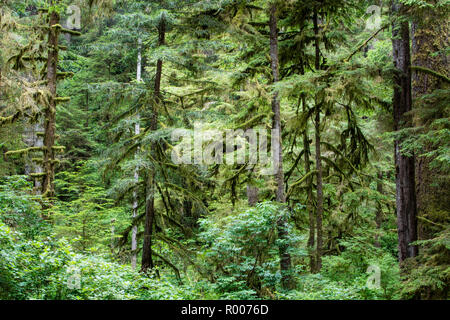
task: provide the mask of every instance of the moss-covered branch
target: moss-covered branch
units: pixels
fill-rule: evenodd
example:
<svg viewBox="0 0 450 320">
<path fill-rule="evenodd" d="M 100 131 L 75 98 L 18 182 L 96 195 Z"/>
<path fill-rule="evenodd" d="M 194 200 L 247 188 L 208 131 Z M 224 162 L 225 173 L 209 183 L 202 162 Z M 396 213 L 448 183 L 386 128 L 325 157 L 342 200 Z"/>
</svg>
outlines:
<svg viewBox="0 0 450 320">
<path fill-rule="evenodd" d="M 70 97 L 57 97 L 54 99 L 56 103 L 61 103 L 70 101 Z"/>
<path fill-rule="evenodd" d="M 43 151 L 44 147 L 31 147 L 23 149 L 9 151 L 4 154 L 7 156 L 18 154 L 28 154 L 29 152 L 38 151 Z"/>
<path fill-rule="evenodd" d="M 433 76 L 446 82 L 446 83 L 450 83 L 450 78 L 447 77 L 447 76 L 430 69 L 424 67 L 418 66 L 411 66 L 411 70 L 428 74 Z"/>
</svg>

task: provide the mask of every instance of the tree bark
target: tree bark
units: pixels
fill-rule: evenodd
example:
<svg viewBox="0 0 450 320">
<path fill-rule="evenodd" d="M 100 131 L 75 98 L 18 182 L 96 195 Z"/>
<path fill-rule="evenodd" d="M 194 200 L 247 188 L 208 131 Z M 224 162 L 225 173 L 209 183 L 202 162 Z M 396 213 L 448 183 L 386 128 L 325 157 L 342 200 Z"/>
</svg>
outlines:
<svg viewBox="0 0 450 320">
<path fill-rule="evenodd" d="M 153 268 L 152 253 L 152 233 L 155 214 L 154 202 L 155 192 L 155 184 L 154 186 L 155 173 L 153 169 L 148 175 L 146 186 L 146 219 L 144 231 L 144 240 L 143 247 L 141 271 L 145 272 L 149 269 Z M 152 113 L 150 120 L 150 130 L 155 131 L 157 130 L 158 116 L 158 106 L 162 101 L 161 90 L 160 92 L 161 85 L 162 69 L 163 63 L 160 58 L 157 62 L 154 89 L 155 103 L 153 104 Z M 158 46 L 161 46 L 165 44 L 166 21 L 162 16 L 158 26 L 159 37 Z M 156 149 L 153 143 L 150 148 L 152 153 Z"/>
<path fill-rule="evenodd" d="M 380 234 L 381 226 L 383 219 L 382 207 L 381 203 L 378 203 L 377 205 L 376 218 L 375 216 L 376 230 L 374 246 L 380 248 L 381 246 L 379 239 Z M 377 186 L 377 192 L 380 194 L 384 193 L 383 192 L 383 185 L 382 181 L 383 177 L 383 173 L 379 171 L 378 175 Z"/>
<path fill-rule="evenodd" d="M 447 56 L 443 50 L 449 46 L 448 39 L 448 18 L 445 13 L 434 10 L 425 9 L 418 12 L 412 25 L 413 38 L 412 43 L 412 65 L 429 69 L 444 75 L 449 76 Z M 436 168 L 431 168 L 430 163 L 435 159 L 431 157 L 422 157 L 417 155 L 415 160 L 416 178 L 417 212 L 418 216 L 437 223 L 445 224 L 450 210 L 450 189 L 448 177 L 448 173 Z M 425 130 L 431 122 L 445 116 L 437 112 L 428 112 L 433 107 L 416 103 L 417 99 L 438 89 L 442 89 L 443 85 L 441 80 L 428 74 L 420 72 L 414 72 L 412 94 L 415 102 L 413 107 L 416 112 L 416 116 L 414 120 L 416 126 L 424 126 Z M 418 222 L 418 238 L 423 239 L 429 239 L 434 236 L 435 230 L 431 224 Z M 434 151 L 433 146 L 426 145 L 423 152 Z M 421 115 L 420 111 L 427 111 L 427 117 Z"/>
<path fill-rule="evenodd" d="M 410 245 L 412 242 L 417 240 L 417 212 L 416 205 L 414 156 L 410 157 L 406 156 L 401 153 L 401 147 L 402 139 L 396 139 L 395 144 L 396 186 L 396 204 L 397 216 L 399 260 L 401 264 L 405 259 L 416 256 L 418 252 L 417 246 Z M 398 131 L 404 128 L 411 126 L 411 117 L 407 113 L 412 110 L 410 56 L 409 22 L 401 22 L 393 25 L 393 50 L 394 64 L 396 71 L 394 78 L 394 96 L 393 100 L 394 120 L 394 130 Z M 394 3 L 392 8 L 394 13 L 400 14 L 402 9 L 402 4 Z"/>
<path fill-rule="evenodd" d="M 146 186 L 146 192 L 147 196 L 145 210 L 145 216 L 144 237 L 142 254 L 141 271 L 145 273 L 146 272 L 154 267 L 152 256 L 152 243 L 153 227 L 155 218 L 154 201 L 154 173 L 150 171 L 147 175 Z"/>
<path fill-rule="evenodd" d="M 320 126 L 321 120 L 320 115 L 322 103 L 318 101 L 317 96 L 315 99 L 315 155 L 317 175 L 317 197 L 316 220 L 317 237 L 316 258 L 316 272 L 320 271 L 322 266 L 323 234 L 322 226 L 323 214 L 323 173 L 321 159 L 321 145 Z M 320 60 L 319 37 L 318 18 L 317 9 L 314 9 L 314 19 L 313 17 L 315 40 L 315 69 L 320 70 Z"/>
<path fill-rule="evenodd" d="M 135 269 L 137 262 L 137 225 L 133 225 L 132 231 L 131 246 L 131 250 L 132 254 L 131 259 L 132 268 Z M 137 66 L 136 79 L 138 83 L 141 82 L 142 65 L 142 61 L 141 48 L 142 41 L 139 37 L 138 42 L 138 47 Z M 133 190 L 133 201 L 132 210 L 133 208 L 132 216 L 134 221 L 138 214 L 138 197 L 137 190 Z M 137 107 L 136 112 L 135 135 L 140 135 L 140 120 L 139 107 Z M 134 173 L 134 177 L 136 185 L 139 180 L 139 169 L 140 168 L 136 167 Z M 135 159 L 137 159 L 139 150 L 139 148 L 135 155 Z"/>
<path fill-rule="evenodd" d="M 316 270 L 316 260 L 314 247 L 315 245 L 315 231 L 316 233 L 314 210 L 312 202 L 313 198 L 312 189 L 312 185 L 313 181 L 311 176 L 309 176 L 306 181 L 307 189 L 307 195 L 306 208 L 308 212 L 309 224 L 309 235 L 307 243 L 308 255 L 309 253 L 310 270 L 313 274 Z M 308 126 L 306 126 L 303 136 L 305 171 L 307 175 L 311 170 L 311 162 L 310 164 L 311 149 L 310 142 L 308 134 Z M 303 112 L 307 112 L 306 107 L 306 103 L 304 95 L 302 101 Z"/>
<path fill-rule="evenodd" d="M 59 29 L 54 25 L 58 25 L 60 21 L 60 15 L 55 11 L 51 11 L 49 19 L 48 46 L 47 69 L 47 87 L 50 93 L 49 105 L 45 106 L 44 119 L 44 135 L 43 142 L 44 146 L 43 153 L 43 164 L 44 176 L 42 186 L 42 193 L 45 198 L 52 199 L 55 195 L 54 185 L 55 165 L 55 151 L 53 147 L 55 146 L 56 124 L 56 100 L 57 96 L 56 92 L 57 80 L 58 50 L 58 43 Z"/>
<path fill-rule="evenodd" d="M 272 135 L 276 135 L 272 142 L 277 145 L 272 146 L 275 170 L 275 177 L 277 185 L 276 196 L 276 201 L 280 203 L 285 203 L 286 201 L 284 190 L 284 176 L 282 164 L 281 117 L 279 93 L 275 91 L 272 98 L 272 111 L 274 115 L 272 125 Z M 286 219 L 283 218 L 278 221 L 278 238 L 284 242 L 279 246 L 280 262 L 280 269 L 282 278 L 281 282 L 284 289 L 291 289 L 296 286 L 291 275 L 291 257 L 288 251 L 288 245 L 285 243 L 288 238 L 287 223 Z M 278 43 L 277 9 L 275 4 L 272 4 L 270 8 L 270 19 L 269 23 L 270 27 L 270 50 L 271 64 L 273 79 L 273 83 L 279 82 L 279 68 Z"/>
</svg>

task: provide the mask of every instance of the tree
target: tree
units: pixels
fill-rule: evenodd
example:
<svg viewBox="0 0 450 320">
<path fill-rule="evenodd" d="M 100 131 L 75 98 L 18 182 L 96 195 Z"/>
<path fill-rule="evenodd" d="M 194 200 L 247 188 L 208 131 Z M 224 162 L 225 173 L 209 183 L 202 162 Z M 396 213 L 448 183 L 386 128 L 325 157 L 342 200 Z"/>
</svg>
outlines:
<svg viewBox="0 0 450 320">
<path fill-rule="evenodd" d="M 284 204 L 286 200 L 284 192 L 284 177 L 282 157 L 282 138 L 281 117 L 279 93 L 275 90 L 272 97 L 272 110 L 273 114 L 272 135 L 276 135 L 275 139 L 272 139 L 272 143 L 277 144 L 271 149 L 274 150 L 274 154 L 272 154 L 277 187 L 276 194 L 276 200 L 280 203 Z M 269 21 L 270 29 L 270 52 L 273 81 L 275 83 L 279 81 L 278 37 L 277 10 L 277 4 L 273 2 L 270 6 L 270 17 Z M 280 268 L 282 276 L 282 284 L 284 289 L 291 289 L 296 287 L 291 274 L 291 257 L 288 251 L 288 244 L 282 243 L 279 248 L 280 254 Z M 282 219 L 278 223 L 278 236 L 281 241 L 286 242 L 288 236 L 287 231 L 286 221 Z"/>
<path fill-rule="evenodd" d="M 47 7 L 40 9 L 42 21 L 47 27 L 37 29 L 39 33 L 35 41 L 46 34 L 46 45 L 47 55 L 43 53 L 43 45 L 37 52 L 32 42 L 31 44 L 12 58 L 16 61 L 15 67 L 20 69 L 23 64 L 18 64 L 17 61 L 44 61 L 45 68 L 42 70 L 45 86 L 45 91 L 34 97 L 42 109 L 31 116 L 33 118 L 41 114 L 44 120 L 43 145 L 14 151 L 6 152 L 10 154 L 26 153 L 30 151 L 41 151 L 44 158 L 34 160 L 42 163 L 43 172 L 33 173 L 30 175 L 35 178 L 42 179 L 42 193 L 43 197 L 53 201 L 55 195 L 54 188 L 54 182 L 55 168 L 59 161 L 56 157 L 56 153 L 61 151 L 65 148 L 56 145 L 56 105 L 62 102 L 69 101 L 69 97 L 61 97 L 57 96 L 56 89 L 58 80 L 71 75 L 70 73 L 58 72 L 59 50 L 66 48 L 59 45 L 59 36 L 62 32 L 80 36 L 79 32 L 63 28 L 60 24 L 60 19 L 59 8 L 60 2 L 51 0 Z M 25 112 L 27 106 L 23 106 L 18 108 L 15 115 L 11 116 L 11 122 Z M 38 65 L 32 65 L 31 68 L 38 68 Z"/>
<path fill-rule="evenodd" d="M 415 174 L 414 157 L 402 153 L 401 146 L 402 140 L 398 137 L 395 142 L 396 186 L 397 215 L 399 250 L 399 260 L 401 264 L 406 259 L 417 255 L 417 246 L 412 243 L 417 240 L 417 213 L 415 187 Z M 409 113 L 412 109 L 410 55 L 409 21 L 402 20 L 402 11 L 404 8 L 400 3 L 394 3 L 392 7 L 393 14 L 394 12 L 400 20 L 393 24 L 393 33 L 392 37 L 393 47 L 394 66 L 395 66 L 393 107 L 394 111 L 394 129 L 397 131 L 412 125 L 411 121 L 411 117 Z"/>
</svg>

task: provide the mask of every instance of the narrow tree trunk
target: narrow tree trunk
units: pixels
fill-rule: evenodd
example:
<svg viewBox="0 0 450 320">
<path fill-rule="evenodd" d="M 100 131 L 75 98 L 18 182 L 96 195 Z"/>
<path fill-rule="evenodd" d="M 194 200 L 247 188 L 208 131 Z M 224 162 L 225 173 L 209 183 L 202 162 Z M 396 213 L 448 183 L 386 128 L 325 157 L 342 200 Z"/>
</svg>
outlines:
<svg viewBox="0 0 450 320">
<path fill-rule="evenodd" d="M 316 221 L 317 237 L 316 260 L 316 272 L 320 272 L 322 265 L 322 258 L 323 236 L 322 224 L 323 214 L 323 173 L 321 159 L 321 146 L 320 125 L 321 121 L 320 114 L 322 103 L 318 101 L 316 96 L 315 107 L 315 149 L 316 153 L 315 155 L 317 175 L 317 198 Z M 313 23 L 314 23 L 315 43 L 315 69 L 320 70 L 320 57 L 319 40 L 318 17 L 316 9 L 315 8 Z"/>
<path fill-rule="evenodd" d="M 131 246 L 131 250 L 132 254 L 131 259 L 132 268 L 135 269 L 137 262 L 137 225 L 133 225 L 132 231 Z M 137 66 L 136 79 L 138 83 L 141 81 L 142 59 L 141 50 L 141 44 L 142 42 L 140 38 L 138 40 L 138 49 Z M 133 192 L 133 203 L 132 207 L 133 209 L 132 216 L 134 221 L 138 214 L 138 196 L 136 188 Z M 140 134 L 140 118 L 139 109 L 138 106 L 136 112 L 135 135 Z M 139 170 L 136 166 L 134 173 L 134 177 L 136 185 L 139 180 Z M 138 156 L 137 154 L 138 150 L 135 155 L 136 160 Z"/>
<path fill-rule="evenodd" d="M 407 258 L 416 256 L 418 252 L 417 246 L 410 245 L 412 242 L 417 240 L 417 217 L 415 186 L 415 172 L 414 157 L 410 157 L 406 156 L 401 153 L 401 139 L 396 139 L 395 144 L 396 186 L 396 205 L 397 215 L 399 259 L 401 264 Z M 408 21 L 393 25 L 393 49 L 394 65 L 396 69 L 396 73 L 394 77 L 394 96 L 393 100 L 394 118 L 394 129 L 398 131 L 411 125 L 411 117 L 405 114 L 412 110 L 411 86 L 409 25 Z M 395 2 L 393 5 L 393 12 L 399 14 L 403 6 Z"/>
<path fill-rule="evenodd" d="M 307 187 L 307 195 L 306 208 L 308 212 L 309 222 L 309 235 L 307 243 L 307 247 L 310 261 L 310 271 L 315 273 L 316 269 L 316 258 L 314 253 L 315 239 L 315 222 L 314 211 L 312 202 L 313 198 L 312 191 L 312 178 L 313 177 L 309 176 L 306 181 Z M 311 156 L 310 142 L 308 134 L 308 129 L 306 125 L 306 127 L 303 136 L 304 156 L 305 174 L 308 174 L 311 170 L 310 156 Z M 305 97 L 303 95 L 302 100 L 303 113 L 307 112 L 306 105 Z"/>
<path fill-rule="evenodd" d="M 44 135 L 43 142 L 44 146 L 43 155 L 43 164 L 44 176 L 42 186 L 42 192 L 43 196 L 49 199 L 53 198 L 55 194 L 54 188 L 55 160 L 55 151 L 53 147 L 55 146 L 56 124 L 56 100 L 57 96 L 56 92 L 57 80 L 58 50 L 58 42 L 59 30 L 55 25 L 59 25 L 60 19 L 59 14 L 55 11 L 51 11 L 49 18 L 48 47 L 47 70 L 47 87 L 50 93 L 49 105 L 45 106 L 44 119 Z"/>
<path fill-rule="evenodd" d="M 322 259 L 323 237 L 322 223 L 323 215 L 323 175 L 321 159 L 321 149 L 320 145 L 321 141 L 320 130 L 320 106 L 316 106 L 315 117 L 315 147 L 316 155 L 315 155 L 317 175 L 317 200 L 316 219 L 317 237 L 316 260 L 316 271 L 319 272 L 322 266 Z"/>
<path fill-rule="evenodd" d="M 153 226 L 155 217 L 154 202 L 154 173 L 150 171 L 147 175 L 146 186 L 146 192 L 147 196 L 145 210 L 145 218 L 144 235 L 142 255 L 141 270 L 142 272 L 146 272 L 154 267 L 152 256 L 152 244 Z"/>
<path fill-rule="evenodd" d="M 276 145 L 272 146 L 275 170 L 275 177 L 277 185 L 276 196 L 276 202 L 285 203 L 286 201 L 284 190 L 284 176 L 282 164 L 281 117 L 280 110 L 280 102 L 278 92 L 274 91 L 272 99 L 272 113 L 273 111 L 272 135 L 276 135 L 275 140 L 272 139 Z M 276 12 L 276 5 L 272 4 L 270 11 L 270 49 L 271 65 L 274 83 L 279 82 L 278 37 L 278 32 Z M 284 244 L 279 246 L 280 260 L 280 267 L 282 278 L 282 285 L 284 289 L 292 289 L 295 285 L 295 284 L 291 275 L 291 257 L 288 251 L 288 244 Z M 278 237 L 285 242 L 288 238 L 287 225 L 287 221 L 281 218 L 278 222 Z"/>
<path fill-rule="evenodd" d="M 377 208 L 375 220 L 376 224 L 376 230 L 374 246 L 379 248 L 380 247 L 381 247 L 379 240 L 380 233 L 381 229 L 381 226 L 383 218 L 382 207 L 381 203 L 377 203 Z M 380 194 L 384 193 L 383 192 L 383 183 L 382 185 L 383 173 L 381 172 L 378 173 L 377 188 L 377 192 Z"/>
<path fill-rule="evenodd" d="M 148 173 L 146 193 L 146 219 L 144 231 L 144 239 L 141 271 L 146 272 L 149 268 L 153 268 L 152 253 L 152 233 L 155 213 L 154 208 L 154 202 L 155 190 L 154 181 L 155 175 L 154 170 Z M 162 101 L 161 90 L 160 92 L 161 84 L 162 69 L 163 63 L 160 59 L 157 62 L 154 90 L 155 101 L 150 119 L 150 130 L 155 131 L 157 130 L 158 116 L 158 106 Z M 158 45 L 161 46 L 165 44 L 165 37 L 166 27 L 164 17 L 162 17 L 158 25 L 159 37 Z M 156 148 L 152 144 L 151 149 L 152 153 Z"/>
</svg>

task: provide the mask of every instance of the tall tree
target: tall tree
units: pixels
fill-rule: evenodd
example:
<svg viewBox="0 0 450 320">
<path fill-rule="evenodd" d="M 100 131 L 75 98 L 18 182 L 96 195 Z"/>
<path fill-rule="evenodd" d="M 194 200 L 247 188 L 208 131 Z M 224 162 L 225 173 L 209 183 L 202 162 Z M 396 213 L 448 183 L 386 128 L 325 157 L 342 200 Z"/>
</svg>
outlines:
<svg viewBox="0 0 450 320">
<path fill-rule="evenodd" d="M 285 203 L 286 199 L 284 191 L 284 177 L 282 157 L 282 135 L 280 103 L 279 93 L 275 90 L 272 96 L 272 110 L 273 114 L 272 131 L 272 135 L 276 135 L 272 142 L 276 146 L 272 146 L 274 162 L 275 177 L 277 186 L 276 195 L 276 200 L 281 203 Z M 280 246 L 280 268 L 282 276 L 282 284 L 285 289 L 289 289 L 295 286 L 291 273 L 291 257 L 288 251 L 288 244 L 285 243 L 288 237 L 287 226 L 287 221 L 283 218 L 278 223 L 278 233 L 279 237 L 283 242 Z M 270 18 L 269 22 L 270 30 L 270 52 L 273 83 L 277 83 L 279 80 L 279 63 L 278 42 L 277 3 L 272 3 L 270 7 Z"/>
<path fill-rule="evenodd" d="M 449 46 L 448 33 L 448 6 L 443 5 L 439 6 L 437 1 L 431 1 L 430 6 L 415 9 L 412 26 L 412 62 L 413 74 L 412 91 L 414 102 L 414 123 L 416 127 L 421 128 L 421 133 L 427 134 L 439 119 L 445 119 L 447 106 L 439 103 L 440 97 L 432 98 L 432 94 L 439 94 L 439 90 L 443 90 L 448 85 L 449 71 L 447 54 L 443 51 Z M 422 150 L 415 158 L 417 205 L 417 213 L 419 217 L 439 223 L 444 223 L 447 216 L 444 212 L 449 212 L 449 202 L 442 199 L 449 199 L 449 176 L 445 169 L 438 166 L 432 166 L 436 159 L 435 153 L 439 146 L 438 141 L 429 141 L 424 145 L 419 146 Z M 434 226 L 424 220 L 419 220 L 418 232 L 421 239 L 427 239 L 433 236 Z M 431 101 L 427 101 L 427 97 L 431 97 Z"/>
<path fill-rule="evenodd" d="M 149 269 L 153 268 L 152 251 L 152 240 L 153 226 L 155 218 L 155 208 L 154 204 L 155 192 L 155 171 L 153 170 L 147 173 L 146 188 L 145 224 L 144 233 L 144 238 L 142 256 L 141 270 L 145 272 Z M 151 131 L 156 131 L 158 128 L 158 109 L 163 102 L 161 92 L 161 82 L 163 62 L 161 58 L 157 60 L 154 87 L 154 102 L 152 105 L 152 112 L 150 119 L 149 127 Z M 166 28 L 166 14 L 164 11 L 160 14 L 157 26 L 158 34 L 158 47 L 165 46 Z M 156 146 L 153 142 L 150 147 L 151 151 L 156 151 Z"/>
<path fill-rule="evenodd" d="M 317 240 L 316 251 L 316 260 L 315 265 L 316 271 L 320 271 L 322 264 L 323 230 L 322 231 L 323 211 L 323 174 L 322 167 L 321 144 L 321 134 L 320 130 L 321 120 L 321 108 L 324 102 L 322 99 L 317 96 L 315 98 L 315 118 L 314 122 L 315 134 L 315 155 L 317 175 L 316 174 L 317 184 L 317 196 L 316 219 Z M 313 16 L 314 32 L 315 62 L 315 69 L 316 71 L 320 70 L 320 64 L 319 31 L 318 22 L 319 24 L 317 8 L 315 5 Z"/>
<path fill-rule="evenodd" d="M 44 28 L 37 28 L 38 32 L 43 32 L 47 34 L 38 35 L 36 41 L 39 37 L 46 38 L 45 46 L 39 46 L 40 50 L 35 50 L 33 45 L 28 46 L 25 50 L 22 49 L 14 59 L 21 61 L 30 61 L 35 64 L 31 67 L 37 69 L 39 60 L 44 62 L 44 67 L 41 71 L 45 80 L 45 93 L 34 94 L 33 98 L 36 99 L 41 109 L 37 115 L 42 115 L 44 119 L 44 132 L 39 134 L 43 135 L 43 145 L 9 152 L 6 154 L 23 153 L 27 153 L 30 151 L 41 151 L 43 155 L 42 159 L 37 158 L 33 160 L 42 163 L 43 172 L 32 173 L 31 176 L 38 179 L 42 179 L 41 187 L 43 197 L 49 200 L 44 206 L 47 207 L 49 203 L 51 204 L 55 196 L 55 188 L 54 183 L 55 169 L 59 161 L 56 156 L 57 153 L 63 151 L 64 147 L 56 145 L 57 136 L 56 133 L 56 113 L 58 104 L 70 100 L 70 97 L 59 97 L 57 94 L 57 85 L 58 81 L 72 74 L 69 72 L 61 72 L 58 70 L 59 60 L 59 51 L 67 48 L 59 44 L 59 37 L 61 33 L 76 35 L 82 34 L 76 31 L 63 28 L 60 23 L 61 20 L 58 8 L 63 3 L 58 0 L 51 0 L 46 7 L 38 9 L 42 14 L 42 22 L 47 26 Z M 25 114 L 26 107 L 22 106 L 17 110 L 17 115 Z M 19 119 L 18 115 L 12 118 Z M 47 55 L 42 51 L 47 50 Z M 18 69 L 20 65 L 15 64 Z M 38 80 L 38 84 L 43 85 Z M 31 118 L 37 117 L 32 115 Z"/>
<path fill-rule="evenodd" d="M 136 268 L 137 258 L 137 236 L 138 228 L 135 222 L 132 228 L 131 245 L 132 256 L 131 257 L 131 263 L 133 268 Z M 141 73 L 142 75 L 142 39 L 138 37 L 138 49 L 137 62 L 136 80 L 139 84 L 142 80 Z M 136 189 L 133 192 L 132 217 L 134 222 L 138 215 L 138 206 L 139 202 L 138 193 Z M 140 124 L 140 118 L 139 107 L 137 107 L 136 114 L 136 121 L 134 131 L 135 135 L 139 135 L 141 131 Z M 139 169 L 140 168 L 136 167 L 134 173 L 135 184 L 138 184 L 139 180 Z M 134 157 L 137 158 L 137 153 Z"/>
<path fill-rule="evenodd" d="M 405 259 L 416 256 L 418 252 L 417 246 L 411 244 L 417 240 L 417 214 L 415 184 L 415 169 L 414 156 L 406 155 L 402 153 L 402 139 L 398 137 L 395 141 L 396 188 L 396 203 L 398 235 L 399 260 L 401 264 Z M 410 112 L 412 108 L 411 83 L 411 68 L 409 26 L 409 22 L 404 20 L 403 14 L 404 6 L 398 2 L 394 2 L 392 6 L 392 11 L 396 16 L 396 21 L 393 25 L 392 37 L 394 65 L 395 69 L 394 82 L 393 113 L 394 111 L 394 129 L 397 131 L 412 125 Z"/>
</svg>

